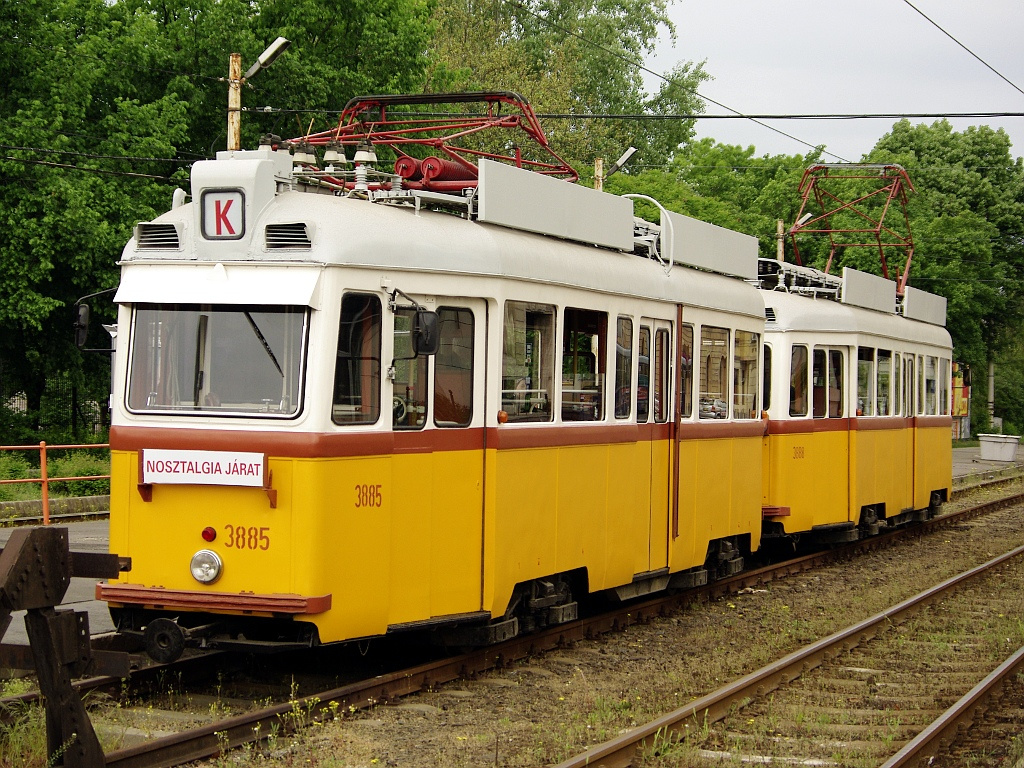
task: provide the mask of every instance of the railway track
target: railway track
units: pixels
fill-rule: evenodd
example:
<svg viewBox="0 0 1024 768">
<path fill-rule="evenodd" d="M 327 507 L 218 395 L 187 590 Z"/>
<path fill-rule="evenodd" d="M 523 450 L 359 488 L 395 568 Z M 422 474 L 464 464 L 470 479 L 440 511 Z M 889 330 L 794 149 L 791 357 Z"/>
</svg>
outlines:
<svg viewBox="0 0 1024 768">
<path fill-rule="evenodd" d="M 228 749 L 250 743 L 270 733 L 282 734 L 318 721 L 336 719 L 339 715 L 384 702 L 393 702 L 408 694 L 431 690 L 446 682 L 474 675 L 542 651 L 560 647 L 661 616 L 670 615 L 695 602 L 710 600 L 815 568 L 832 561 L 851 557 L 859 550 L 868 550 L 888 546 L 907 536 L 923 535 L 929 531 L 961 525 L 967 520 L 1008 505 L 1024 501 L 1024 494 L 993 501 L 958 513 L 942 516 L 916 528 L 898 531 L 829 552 L 812 555 L 738 575 L 694 591 L 629 605 L 618 611 L 564 625 L 479 652 L 420 665 L 337 687 L 304 697 L 296 697 L 182 732 L 150 740 L 143 744 L 107 754 L 107 765 L 141 766 L 172 765 L 215 756 Z"/>
<path fill-rule="evenodd" d="M 598 766 L 625 768 L 634 764 L 639 753 L 673 752 L 678 739 L 689 739 L 688 759 L 718 763 L 735 759 L 742 762 L 854 766 L 909 766 L 937 753 L 968 723 L 987 695 L 1024 665 L 1024 648 L 1015 651 L 1001 664 L 992 658 L 1003 646 L 993 647 L 988 635 L 1004 636 L 1000 629 L 1020 615 L 1024 580 L 1024 547 L 1020 547 L 766 666 L 678 710 L 559 764 L 558 768 Z M 993 593 L 992 580 L 1001 581 Z"/>
</svg>

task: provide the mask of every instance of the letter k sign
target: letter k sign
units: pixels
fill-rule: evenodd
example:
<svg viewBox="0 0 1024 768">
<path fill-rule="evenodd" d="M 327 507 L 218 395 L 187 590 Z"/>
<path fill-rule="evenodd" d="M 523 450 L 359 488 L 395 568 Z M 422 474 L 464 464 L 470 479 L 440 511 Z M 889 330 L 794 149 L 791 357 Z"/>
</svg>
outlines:
<svg viewBox="0 0 1024 768">
<path fill-rule="evenodd" d="M 242 190 L 209 190 L 202 193 L 202 234 L 207 239 L 239 239 L 244 236 L 245 224 L 244 196 Z"/>
</svg>

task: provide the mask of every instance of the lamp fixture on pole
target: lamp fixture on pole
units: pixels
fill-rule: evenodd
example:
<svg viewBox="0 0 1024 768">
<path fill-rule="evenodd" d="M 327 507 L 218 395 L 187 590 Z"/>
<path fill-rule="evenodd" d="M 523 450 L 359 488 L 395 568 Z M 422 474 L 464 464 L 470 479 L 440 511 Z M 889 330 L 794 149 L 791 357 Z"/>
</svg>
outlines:
<svg viewBox="0 0 1024 768">
<path fill-rule="evenodd" d="M 261 53 L 256 62 L 242 76 L 241 69 L 241 55 L 237 53 L 230 54 L 229 65 L 228 123 L 227 148 L 230 152 L 240 150 L 241 86 L 243 82 L 269 66 L 290 46 L 290 41 L 283 37 L 278 37 L 268 48 Z"/>
</svg>

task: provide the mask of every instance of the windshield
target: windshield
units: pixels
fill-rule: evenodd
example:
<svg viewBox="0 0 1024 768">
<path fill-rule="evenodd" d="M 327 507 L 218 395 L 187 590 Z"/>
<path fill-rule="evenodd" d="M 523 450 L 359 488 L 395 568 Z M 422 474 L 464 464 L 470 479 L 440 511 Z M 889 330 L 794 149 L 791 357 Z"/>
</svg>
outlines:
<svg viewBox="0 0 1024 768">
<path fill-rule="evenodd" d="M 299 413 L 307 314 L 306 307 L 202 305 L 143 305 L 136 306 L 132 324 L 128 398 L 128 409 L 137 412 L 198 412 L 214 415 L 232 414 L 289 417 Z"/>
</svg>

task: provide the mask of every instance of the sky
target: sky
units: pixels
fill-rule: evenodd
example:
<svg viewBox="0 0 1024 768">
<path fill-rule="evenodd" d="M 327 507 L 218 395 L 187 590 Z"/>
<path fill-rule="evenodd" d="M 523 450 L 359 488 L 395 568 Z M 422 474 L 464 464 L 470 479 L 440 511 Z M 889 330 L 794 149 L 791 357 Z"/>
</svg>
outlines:
<svg viewBox="0 0 1024 768">
<path fill-rule="evenodd" d="M 743 114 L 1024 112 L 1024 73 L 1024 7 L 1019 0 L 909 0 L 859 0 L 674 0 L 668 10 L 677 30 L 674 44 L 663 34 L 654 55 L 645 62 L 647 68 L 662 74 L 680 61 L 705 61 L 705 69 L 714 79 L 701 85 L 699 93 Z M 891 127 L 895 118 L 848 121 L 800 120 L 764 121 L 811 145 L 826 144 L 825 162 L 859 161 Z M 756 147 L 756 154 L 805 154 L 809 146 L 747 120 L 702 120 L 697 122 L 697 137 L 713 137 L 717 142 Z M 1024 117 L 950 119 L 956 131 L 975 124 L 1005 129 L 1012 141 L 1011 155 L 1024 157 Z M 1014 85 L 1007 83 L 913 9 L 920 10 Z M 705 114 L 728 114 L 722 107 L 706 103 Z M 659 79 L 645 75 L 647 91 L 656 92 Z M 931 124 L 935 118 L 911 118 L 912 122 Z"/>
</svg>

